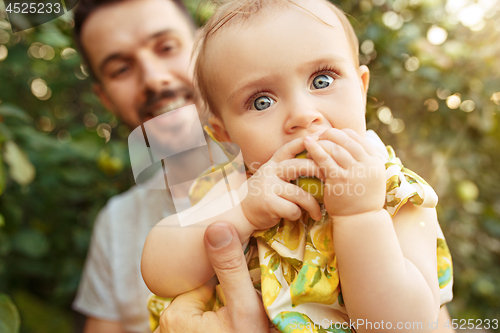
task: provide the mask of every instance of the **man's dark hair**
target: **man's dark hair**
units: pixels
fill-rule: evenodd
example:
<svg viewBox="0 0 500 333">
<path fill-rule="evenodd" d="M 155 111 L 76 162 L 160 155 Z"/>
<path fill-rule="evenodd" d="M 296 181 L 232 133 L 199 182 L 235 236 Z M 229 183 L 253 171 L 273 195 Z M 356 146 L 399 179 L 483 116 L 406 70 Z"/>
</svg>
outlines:
<svg viewBox="0 0 500 333">
<path fill-rule="evenodd" d="M 88 56 L 83 47 L 81 37 L 81 33 L 83 25 L 90 15 L 100 8 L 104 6 L 124 1 L 130 1 L 128 0 L 80 0 L 74 12 L 74 19 L 75 23 L 74 30 L 74 37 L 76 45 L 92 77 L 96 80 L 98 80 L 91 66 Z M 193 32 L 196 28 L 196 25 L 187 8 L 182 0 L 165 0 L 168 1 L 172 1 L 186 18 L 189 24 L 193 28 Z"/>
</svg>

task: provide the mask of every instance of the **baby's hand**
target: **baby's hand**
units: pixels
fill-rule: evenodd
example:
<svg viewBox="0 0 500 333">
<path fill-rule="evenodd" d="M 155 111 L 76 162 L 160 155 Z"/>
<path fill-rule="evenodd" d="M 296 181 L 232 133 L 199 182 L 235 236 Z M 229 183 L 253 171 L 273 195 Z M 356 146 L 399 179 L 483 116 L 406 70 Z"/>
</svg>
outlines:
<svg viewBox="0 0 500 333">
<path fill-rule="evenodd" d="M 282 217 L 291 220 L 297 220 L 301 215 L 301 207 L 310 213 L 311 217 L 318 220 L 322 217 L 319 205 L 312 195 L 290 182 L 300 176 L 313 176 L 324 179 L 318 166 L 311 160 L 294 158 L 305 149 L 303 139 L 299 138 L 288 143 L 276 151 L 272 158 L 258 169 L 256 173 L 248 179 L 248 194 L 242 203 L 243 212 L 252 225 L 258 230 L 274 227 Z"/>
<path fill-rule="evenodd" d="M 324 190 L 324 199 L 325 207 L 330 216 L 343 216 L 359 214 L 371 211 L 377 211 L 383 208 L 385 202 L 386 190 L 385 167 L 383 162 L 374 149 L 367 141 L 354 131 L 350 129 L 329 129 L 322 134 L 317 142 L 309 136 L 304 139 L 308 154 L 319 166 L 326 178 Z"/>
</svg>

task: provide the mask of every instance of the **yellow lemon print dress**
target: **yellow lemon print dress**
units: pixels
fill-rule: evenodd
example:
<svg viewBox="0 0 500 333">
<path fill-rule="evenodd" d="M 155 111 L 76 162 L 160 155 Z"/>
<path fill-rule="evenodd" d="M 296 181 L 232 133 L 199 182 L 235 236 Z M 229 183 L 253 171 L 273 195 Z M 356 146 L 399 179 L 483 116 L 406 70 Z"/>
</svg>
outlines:
<svg viewBox="0 0 500 333">
<path fill-rule="evenodd" d="M 245 255 L 252 280 L 255 287 L 261 294 L 270 322 L 271 332 L 293 333 L 298 332 L 322 333 L 327 332 L 355 332 L 346 325 L 331 325 L 331 323 L 346 323 L 350 321 L 343 301 L 333 240 L 333 224 L 325 213 L 320 221 L 315 221 L 309 217 L 308 212 L 304 211 L 298 221 L 281 220 L 279 224 L 270 229 L 255 232 L 245 247 Z M 437 205 L 437 195 L 427 182 L 410 170 L 405 168 L 390 146 L 385 146 L 376 133 L 370 130 L 366 134 L 367 138 L 384 160 L 386 168 L 386 188 L 387 198 L 385 208 L 393 217 L 408 200 L 418 206 L 433 208 Z M 437 241 L 437 271 L 440 289 L 441 305 L 452 300 L 453 271 L 451 256 L 441 229 L 438 224 Z M 165 299 L 152 295 L 149 300 L 151 330 L 157 329 L 160 312 L 170 303 L 171 299 Z M 205 176 L 203 184 L 194 183 L 189 194 L 194 204 L 204 196 L 212 186 L 220 180 L 215 177 L 208 182 Z M 225 304 L 221 288 L 216 288 L 212 310 L 216 310 Z M 325 326 L 325 318 L 329 322 Z"/>
</svg>

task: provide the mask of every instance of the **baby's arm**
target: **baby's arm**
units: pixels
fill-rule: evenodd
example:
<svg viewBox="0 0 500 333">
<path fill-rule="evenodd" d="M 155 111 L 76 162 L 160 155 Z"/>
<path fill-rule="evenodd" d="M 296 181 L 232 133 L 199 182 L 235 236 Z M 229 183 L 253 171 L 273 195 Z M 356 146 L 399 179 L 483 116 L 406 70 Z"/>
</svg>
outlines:
<svg viewBox="0 0 500 333">
<path fill-rule="evenodd" d="M 152 229 L 147 238 L 143 250 L 141 264 L 142 276 L 149 289 L 158 296 L 167 297 L 174 297 L 180 294 L 194 289 L 206 283 L 215 273 L 207 258 L 203 239 L 206 228 L 215 221 L 226 221 L 234 225 L 240 236 L 241 243 L 246 242 L 255 229 L 248 221 L 242 211 L 240 204 L 235 207 L 217 216 L 187 227 L 181 227 L 178 218 L 177 214 L 169 216 L 161 221 Z M 209 208 L 214 207 L 208 203 L 227 190 L 225 181 L 221 179 L 207 194 L 200 202 L 189 210 L 193 211 L 202 206 Z"/>
<path fill-rule="evenodd" d="M 288 143 L 277 151 L 271 159 L 265 164 L 240 188 L 241 192 L 247 186 L 248 194 L 241 204 L 230 210 L 213 218 L 202 221 L 189 227 L 181 228 L 176 215 L 171 216 L 158 223 L 149 234 L 143 250 L 141 266 L 143 277 L 150 290 L 158 296 L 173 297 L 202 285 L 206 282 L 215 274 L 209 262 L 205 252 L 203 239 L 206 228 L 215 221 L 226 221 L 233 224 L 238 232 L 242 243 L 246 241 L 255 230 L 267 229 L 276 225 L 283 217 L 294 221 L 302 215 L 299 206 L 310 212 L 311 216 L 320 219 L 322 215 L 318 204 L 310 194 L 289 181 L 301 175 L 322 177 L 317 165 L 312 160 L 298 159 L 293 158 L 304 149 L 304 143 L 302 139 L 297 139 Z M 221 181 L 195 206 L 213 207 L 212 200 L 222 193 L 227 190 L 225 182 Z"/>
<path fill-rule="evenodd" d="M 423 323 L 417 330 L 414 325 L 409 331 L 430 331 L 428 327 L 429 320 L 435 321 L 439 311 L 439 291 L 436 267 L 436 239 L 437 221 L 435 210 L 414 207 L 413 204 L 405 204 L 393 220 L 383 207 L 385 199 L 385 167 L 372 147 L 362 138 L 353 131 L 332 129 L 326 132 L 320 137 L 321 141 L 306 140 L 306 147 L 313 159 L 322 167 L 326 168 L 325 205 L 334 224 L 334 241 L 343 295 L 349 317 L 355 323 L 370 322 L 379 324 L 391 322 L 393 330 L 400 323 Z M 357 326 L 357 332 L 370 332 L 369 326 Z M 344 193 L 339 192 L 339 184 Z"/>
<path fill-rule="evenodd" d="M 437 217 L 434 209 L 416 207 L 410 203 L 406 203 L 392 220 L 386 210 L 357 215 L 334 217 L 334 239 L 343 294 L 349 316 L 353 321 L 360 320 L 375 322 L 391 322 L 394 328 L 399 322 L 412 324 L 410 331 L 429 331 L 428 323 L 437 319 L 439 308 L 439 290 L 437 276 L 436 243 Z M 367 327 L 358 327 L 357 332 L 368 332 Z M 413 323 L 423 323 L 417 330 Z"/>
</svg>

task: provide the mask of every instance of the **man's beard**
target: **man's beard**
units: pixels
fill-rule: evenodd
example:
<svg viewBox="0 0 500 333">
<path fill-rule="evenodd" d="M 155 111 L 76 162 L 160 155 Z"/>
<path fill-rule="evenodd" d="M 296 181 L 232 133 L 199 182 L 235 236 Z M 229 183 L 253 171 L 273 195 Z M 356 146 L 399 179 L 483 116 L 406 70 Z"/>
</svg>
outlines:
<svg viewBox="0 0 500 333">
<path fill-rule="evenodd" d="M 139 117 L 142 123 L 159 115 L 163 113 L 169 112 L 179 108 L 185 106 L 186 102 L 193 99 L 194 93 L 192 89 L 183 86 L 177 89 L 168 89 L 156 92 L 149 90 L 146 93 L 146 100 L 139 108 Z M 162 107 L 156 106 L 164 99 L 168 99 L 172 100 L 179 99 L 183 97 L 183 100 L 177 100 L 181 103 L 168 106 L 165 112 L 161 112 Z"/>
</svg>

